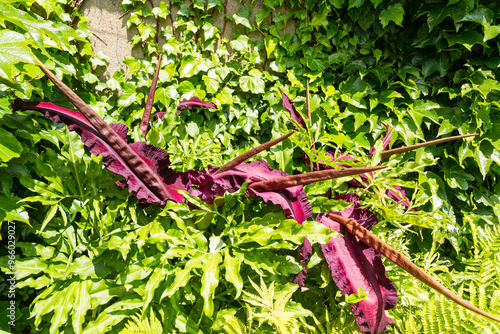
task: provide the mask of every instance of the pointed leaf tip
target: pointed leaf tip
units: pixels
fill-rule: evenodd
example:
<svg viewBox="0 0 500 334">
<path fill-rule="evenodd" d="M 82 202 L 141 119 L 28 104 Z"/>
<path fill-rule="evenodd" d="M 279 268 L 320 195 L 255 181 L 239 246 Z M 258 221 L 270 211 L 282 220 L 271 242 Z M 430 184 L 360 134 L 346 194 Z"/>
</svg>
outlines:
<svg viewBox="0 0 500 334">
<path fill-rule="evenodd" d="M 396 154 L 400 154 L 420 148 L 440 143 L 471 137 L 478 135 L 479 134 L 468 134 L 466 135 L 461 135 L 438 139 L 417 144 L 399 148 L 388 150 L 381 153 L 381 159 L 387 158 L 391 156 Z"/>
<path fill-rule="evenodd" d="M 243 162 L 263 151 L 281 142 L 292 135 L 296 131 L 292 131 L 276 139 L 271 140 L 248 151 L 240 155 L 224 165 L 219 168 L 215 174 L 216 175 L 223 172 L 231 169 Z"/>
<path fill-rule="evenodd" d="M 355 175 L 372 172 L 388 167 L 386 166 L 376 166 L 374 167 L 362 167 L 350 168 L 334 169 L 317 171 L 296 175 L 292 175 L 251 183 L 248 188 L 258 191 L 270 191 L 282 189 L 300 185 L 304 185 L 320 181 Z"/>
<path fill-rule="evenodd" d="M 158 78 L 162 60 L 162 56 L 160 53 L 158 60 L 155 72 L 153 78 L 151 87 L 149 92 L 140 126 L 141 131 L 144 138 L 146 137 L 148 131 L 149 123 L 150 118 L 153 105 L 155 92 L 157 87 Z"/>
<path fill-rule="evenodd" d="M 282 96 L 282 100 L 283 100 L 282 104 L 285 109 L 290 112 L 290 114 L 291 118 L 297 122 L 302 128 L 306 129 L 307 127 L 302 117 L 298 112 L 288 96 L 278 87 L 279 90 Z M 295 125 L 293 126 L 298 130 Z"/>
</svg>

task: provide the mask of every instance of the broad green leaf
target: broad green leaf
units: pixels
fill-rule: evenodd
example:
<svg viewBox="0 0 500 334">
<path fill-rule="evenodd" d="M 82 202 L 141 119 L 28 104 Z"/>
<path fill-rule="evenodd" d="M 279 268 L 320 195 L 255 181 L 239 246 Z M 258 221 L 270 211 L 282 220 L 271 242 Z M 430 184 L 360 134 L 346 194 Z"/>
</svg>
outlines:
<svg viewBox="0 0 500 334">
<path fill-rule="evenodd" d="M 483 42 L 485 42 L 496 37 L 499 33 L 500 35 L 500 25 L 494 25 L 484 24 L 484 33 Z"/>
<path fill-rule="evenodd" d="M 18 203 L 20 199 L 14 196 L 7 196 L 3 194 L 0 194 L 0 228 L 3 221 L 9 221 L 9 225 L 14 225 L 16 221 L 20 221 L 29 224 L 29 218 L 22 205 Z"/>
<path fill-rule="evenodd" d="M 249 38 L 245 35 L 240 35 L 237 39 L 230 42 L 231 47 L 236 50 L 240 52 L 244 52 L 244 51 L 248 50 L 249 46 Z"/>
<path fill-rule="evenodd" d="M 357 8 L 361 7 L 365 1 L 366 0 L 348 0 L 349 5 L 348 8 L 348 9 Z"/>
<path fill-rule="evenodd" d="M 62 298 L 59 300 L 54 300 L 54 314 L 51 319 L 50 332 L 57 332 L 58 328 L 65 324 L 68 319 L 68 312 L 73 309 L 73 303 L 75 299 L 76 289 L 77 291 L 78 282 L 74 281 L 62 291 Z"/>
<path fill-rule="evenodd" d="M 205 261 L 202 268 L 203 273 L 201 281 L 202 282 L 201 291 L 200 293 L 204 300 L 204 312 L 207 317 L 211 317 L 214 310 L 214 306 L 213 302 L 215 289 L 216 289 L 219 283 L 219 279 L 220 263 L 222 259 L 220 252 L 215 253 L 210 253 L 205 256 Z"/>
<path fill-rule="evenodd" d="M 137 100 L 138 96 L 136 88 L 133 84 L 129 83 L 124 83 L 124 89 L 120 95 L 118 101 L 118 105 L 121 107 L 127 107 L 129 106 Z"/>
<path fill-rule="evenodd" d="M 292 220 L 286 220 L 280 223 L 280 227 L 278 231 L 280 236 L 283 240 L 287 240 L 292 242 L 296 244 L 301 244 L 305 236 L 312 243 L 327 243 L 331 237 L 336 237 L 338 233 L 329 229 L 325 226 L 318 222 L 314 221 L 305 221 L 301 226 Z"/>
<path fill-rule="evenodd" d="M 445 174 L 446 180 L 449 186 L 453 188 L 459 188 L 466 191 L 469 187 L 469 182 L 476 179 L 459 166 L 457 165 L 452 165 L 444 170 Z M 485 159 L 481 159 L 478 163 L 481 169 L 486 168 L 486 163 Z M 477 161 L 481 156 L 475 155 Z M 480 150 L 475 150 L 478 151 Z"/>
<path fill-rule="evenodd" d="M 91 306 L 89 292 L 92 285 L 92 280 L 85 280 L 78 283 L 76 287 L 75 297 L 73 305 L 72 322 L 73 329 L 76 334 L 81 334 L 83 329 L 82 328 L 85 321 L 85 315 Z"/>
<path fill-rule="evenodd" d="M 43 271 L 49 267 L 46 261 L 41 260 L 37 258 L 24 258 L 16 261 L 15 273 L 17 281 L 18 280 L 22 279 L 27 276 L 37 274 Z"/>
<path fill-rule="evenodd" d="M 191 82 L 187 81 L 183 81 L 182 84 L 181 82 L 177 88 L 177 91 L 181 94 L 192 92 L 195 88 L 193 84 Z"/>
<path fill-rule="evenodd" d="M 399 3 L 397 3 L 390 6 L 386 9 L 382 10 L 380 14 L 379 19 L 382 25 L 382 27 L 386 27 L 389 23 L 391 21 L 392 21 L 397 25 L 402 26 L 402 23 L 405 12 L 403 6 Z"/>
<path fill-rule="evenodd" d="M 210 39 L 214 37 L 216 37 L 218 31 L 216 27 L 215 27 L 211 24 L 207 22 L 206 22 L 203 27 L 205 40 L 206 39 Z"/>
<path fill-rule="evenodd" d="M 267 8 L 261 8 L 257 11 L 255 20 L 256 18 L 257 27 L 259 27 L 266 17 L 268 17 L 271 12 L 271 10 Z"/>
<path fill-rule="evenodd" d="M 160 266 L 154 269 L 153 273 L 146 283 L 145 288 L 147 294 L 145 299 L 143 309 L 147 309 L 154 296 L 156 290 L 161 283 L 165 280 L 167 273 L 166 269 L 161 266 L 160 264 Z"/>
<path fill-rule="evenodd" d="M 183 269 L 179 267 L 176 268 L 173 273 L 175 276 L 174 282 L 166 289 L 162 295 L 161 299 L 172 296 L 174 293 L 187 284 L 191 276 L 191 271 L 196 268 L 200 267 L 200 266 L 206 255 L 200 254 L 193 258 L 188 261 Z"/>
<path fill-rule="evenodd" d="M 458 3 L 453 5 L 445 6 L 447 5 L 438 6 L 431 10 L 428 14 L 427 23 L 430 31 L 431 30 L 443 21 L 448 16 L 452 18 L 455 23 L 459 22 L 460 20 L 464 18 L 468 11 L 467 5 L 464 0 Z"/>
<path fill-rule="evenodd" d="M 233 18 L 236 25 L 240 24 L 244 26 L 249 29 L 252 29 L 252 26 L 249 20 L 249 16 L 251 12 L 252 8 L 251 4 L 250 6 L 242 6 L 237 13 L 233 14 Z"/>
<path fill-rule="evenodd" d="M 100 312 L 96 320 L 89 322 L 84 331 L 83 334 L 101 333 L 105 333 L 107 329 L 121 321 L 137 311 L 136 309 L 141 308 L 143 304 L 143 300 L 137 298 L 133 299 L 127 298 L 128 299 L 123 299 L 113 304 Z"/>
<path fill-rule="evenodd" d="M 265 83 L 263 79 L 262 78 L 262 73 L 257 69 L 253 69 L 249 71 L 249 75 L 247 76 L 241 76 L 239 80 L 239 82 L 241 89 L 245 92 L 251 91 L 252 93 L 257 94 L 263 94 L 264 92 Z"/>
<path fill-rule="evenodd" d="M 28 43 L 23 34 L 8 30 L 0 30 L 0 76 L 8 80 L 12 80 L 12 69 L 13 65 L 19 62 L 33 63 L 33 60 L 30 49 L 27 45 Z M 3 133 L 0 133 L 0 138 L 4 138 L 5 129 L 0 129 Z M 0 152 L 1 154 L 1 147 Z"/>
<path fill-rule="evenodd" d="M 51 13 L 56 9 L 56 3 L 58 2 L 51 0 L 36 0 L 35 2 L 45 9 L 46 15 L 47 19 Z"/>
<path fill-rule="evenodd" d="M 488 8 L 484 7 L 480 7 L 464 16 L 460 21 L 463 22 L 467 21 L 474 22 L 480 24 L 486 23 L 489 24 L 492 22 L 494 15 L 493 11 Z"/>
<path fill-rule="evenodd" d="M 93 281 L 89 292 L 91 305 L 91 309 L 97 308 L 98 305 L 103 305 L 108 303 L 113 297 L 117 297 L 121 298 L 125 295 L 126 291 L 126 287 L 118 285 L 115 283 L 111 283 L 106 280 L 102 279 L 98 281 Z"/>
<path fill-rule="evenodd" d="M 483 180 L 486 176 L 490 168 L 491 164 L 493 161 L 490 156 L 485 156 L 483 152 L 482 152 L 480 148 L 476 148 L 474 152 L 474 158 L 478 165 L 481 173 L 483 176 Z"/>
<path fill-rule="evenodd" d="M 471 30 L 467 30 L 457 34 L 447 34 L 446 37 L 448 41 L 448 45 L 451 46 L 458 44 L 462 45 L 470 51 L 475 44 L 482 44 L 483 40 L 483 35 L 475 31 Z"/>
<path fill-rule="evenodd" d="M 275 38 L 269 35 L 267 35 L 264 40 L 267 55 L 268 59 L 272 53 L 277 45 L 278 45 L 278 40 Z"/>
<path fill-rule="evenodd" d="M 413 57 L 412 62 L 415 65 L 422 65 L 422 71 L 425 77 L 426 77 L 432 74 L 436 71 L 439 71 L 440 76 L 444 76 L 449 68 L 449 56 L 443 53 L 436 54 L 431 52 L 424 54 L 420 54 Z"/>
<path fill-rule="evenodd" d="M 226 274 L 225 279 L 234 285 L 236 289 L 236 298 L 238 298 L 241 294 L 243 286 L 243 280 L 240 274 L 241 259 L 237 257 L 232 257 L 229 252 L 229 248 L 224 248 L 224 266 Z"/>
<path fill-rule="evenodd" d="M 57 203 L 50 208 L 45 218 L 44 219 L 40 228 L 40 232 L 43 232 L 48 224 L 53 218 L 57 212 L 59 208 L 59 204 Z"/>
<path fill-rule="evenodd" d="M 105 266 L 102 259 L 97 260 L 93 260 L 83 254 L 82 256 L 76 258 L 69 268 L 67 270 L 68 275 L 74 274 L 79 276 L 83 280 L 90 278 L 96 278 L 104 276 L 110 272 L 109 268 Z"/>
<path fill-rule="evenodd" d="M 21 143 L 15 138 L 13 134 L 2 128 L 0 128 L 0 162 L 4 162 L 8 161 L 13 158 L 19 157 L 23 149 Z M 2 55 L 0 49 L 0 57 Z M 1 38 L 0 41 L 1 44 Z M 1 59 L 0 62 L 1 64 Z"/>
</svg>

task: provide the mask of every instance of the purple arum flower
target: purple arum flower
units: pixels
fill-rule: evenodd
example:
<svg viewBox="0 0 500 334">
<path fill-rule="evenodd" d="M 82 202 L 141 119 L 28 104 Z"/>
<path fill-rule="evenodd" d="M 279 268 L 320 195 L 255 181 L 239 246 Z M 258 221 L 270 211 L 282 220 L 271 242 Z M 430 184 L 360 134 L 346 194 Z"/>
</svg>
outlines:
<svg viewBox="0 0 500 334">
<path fill-rule="evenodd" d="M 182 100 L 177 108 L 177 114 L 179 114 L 186 108 L 190 109 L 190 110 L 194 107 L 198 108 L 217 109 L 217 107 L 214 103 L 200 100 L 198 97 L 192 97 L 192 98 L 188 100 L 184 99 Z M 157 112 L 159 113 L 155 113 L 154 118 L 156 120 L 161 119 L 159 120 L 163 120 L 166 114 L 166 112 Z"/>
<path fill-rule="evenodd" d="M 273 170 L 265 161 L 256 161 L 246 164 L 245 160 L 289 137 L 291 133 L 255 148 L 221 167 L 209 166 L 208 171 L 191 171 L 178 173 L 170 169 L 167 151 L 142 142 L 127 144 L 126 139 L 127 127 L 122 124 L 108 125 L 72 91 L 59 80 L 35 57 L 43 71 L 77 108 L 80 112 L 70 110 L 45 102 L 26 102 L 17 99 L 11 104 L 14 110 L 37 110 L 53 120 L 67 124 L 69 129 L 78 133 L 92 154 L 103 155 L 103 162 L 108 169 L 126 178 L 116 184 L 127 188 L 143 202 L 163 205 L 166 200 L 182 201 L 183 197 L 174 189 L 182 189 L 208 203 L 213 203 L 216 197 L 240 189 L 245 182 L 249 182 L 246 192 L 247 196 L 259 196 L 265 201 L 280 205 L 288 218 L 294 219 L 300 224 L 312 215 L 311 207 L 303 189 L 303 185 L 328 179 L 372 172 L 387 166 L 335 169 L 321 166 L 315 171 L 299 175 L 289 175 L 283 171 Z M 460 305 L 494 320 L 500 320 L 463 300 L 413 264 L 400 253 L 380 240 L 369 231 L 378 221 L 375 215 L 358 204 L 359 198 L 354 194 L 347 194 L 336 197 L 354 204 L 338 213 L 330 212 L 316 216 L 316 220 L 341 234 L 320 247 L 332 273 L 332 277 L 343 294 L 356 293 L 360 286 L 369 298 L 351 305 L 361 332 L 377 333 L 387 330 L 387 325 L 393 323 L 385 314 L 385 310 L 394 307 L 397 301 L 397 293 L 393 283 L 386 277 L 380 254 L 385 256 L 415 277 Z M 304 267 L 294 281 L 303 286 L 307 274 L 306 264 L 312 254 L 312 246 L 306 238 L 299 252 L 299 260 Z M 447 138 L 382 152 L 382 158 L 439 142 L 468 137 L 474 135 L 466 135 Z M 178 112 L 185 108 L 200 107 L 216 109 L 215 104 L 195 98 L 181 101 Z M 284 106 L 299 125 L 305 128 L 305 123 L 287 96 L 282 93 Z M 404 199 L 404 192 L 398 187 L 394 188 L 401 193 L 389 191 L 388 196 L 409 206 Z M 146 112 L 150 112 L 156 83 L 155 78 L 148 99 Z M 148 114 L 141 123 L 143 135 L 147 134 Z M 333 161 L 351 159 L 347 155 L 334 157 L 331 153 Z M 384 150 L 389 143 L 390 131 L 383 139 Z M 372 147 L 370 154 L 375 153 Z M 163 117 L 158 112 L 157 117 Z"/>
<path fill-rule="evenodd" d="M 331 229 L 340 233 L 342 235 L 331 239 L 327 244 L 320 246 L 330 269 L 334 281 L 344 295 L 348 295 L 357 292 L 360 286 L 367 295 L 367 299 L 350 305 L 352 309 L 361 332 L 377 333 L 387 331 L 387 324 L 393 324 L 392 320 L 386 316 L 385 311 L 394 307 L 397 302 L 397 291 L 391 280 L 385 276 L 385 268 L 382 262 L 380 253 L 369 247 L 347 231 L 344 226 L 328 218 L 327 213 L 316 216 L 316 220 Z M 369 230 L 379 222 L 376 217 L 370 210 L 361 208 L 358 202 L 359 198 L 356 194 L 350 193 L 335 198 L 335 199 L 353 203 L 350 207 L 339 212 L 330 212 L 356 221 Z"/>
</svg>

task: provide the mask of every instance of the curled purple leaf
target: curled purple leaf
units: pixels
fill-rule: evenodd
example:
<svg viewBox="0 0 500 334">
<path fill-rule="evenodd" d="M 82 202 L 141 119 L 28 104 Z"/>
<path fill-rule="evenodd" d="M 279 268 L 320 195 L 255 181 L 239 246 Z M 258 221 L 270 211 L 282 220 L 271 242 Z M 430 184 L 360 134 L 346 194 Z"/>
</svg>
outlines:
<svg viewBox="0 0 500 334">
<path fill-rule="evenodd" d="M 103 156 L 103 164 L 111 171 L 124 177 L 125 180 L 117 182 L 118 186 L 125 187 L 143 202 L 147 203 L 164 204 L 166 199 L 157 196 L 143 179 L 134 172 L 120 154 L 113 149 L 104 139 L 103 137 L 80 112 L 71 110 L 46 102 L 26 102 L 18 99 L 12 102 L 12 110 L 34 110 L 40 112 L 57 123 L 63 123 L 67 125 L 69 130 L 77 132 L 81 138 L 83 143 L 87 146 L 92 154 Z M 167 166 L 168 156 L 165 158 L 166 152 L 159 148 L 141 143 L 136 143 L 129 146 L 151 168 L 158 170 Z M 127 126 L 119 123 L 111 125 L 112 129 L 119 135 L 122 140 L 126 140 Z M 165 185 L 174 200 L 180 202 L 183 197 L 170 187 Z M 157 157 L 162 163 L 160 164 L 156 162 Z M 164 153 L 159 153 L 160 149 Z M 163 154 L 162 160 L 159 158 Z"/>
<path fill-rule="evenodd" d="M 400 187 L 396 185 L 395 185 L 391 187 L 395 190 L 387 189 L 385 192 L 386 196 L 398 203 L 401 203 L 401 205 L 412 211 L 419 211 L 415 208 L 410 208 L 411 206 L 409 201 L 406 197 L 405 191 Z"/>
<path fill-rule="evenodd" d="M 211 190 L 215 196 L 219 196 L 226 191 L 233 192 L 237 190 L 247 181 L 251 183 L 280 177 L 289 175 L 286 173 L 278 170 L 274 170 L 264 161 L 255 161 L 248 164 L 242 163 L 230 170 L 215 175 L 218 167 L 210 167 L 209 172 L 212 176 L 215 184 L 211 185 Z M 299 224 L 312 216 L 312 209 L 302 186 L 300 185 L 280 190 L 268 191 L 258 191 L 247 187 L 247 196 L 259 196 L 266 202 L 271 202 L 282 207 L 286 217 L 297 220 Z"/>
<path fill-rule="evenodd" d="M 200 100 L 198 97 L 192 97 L 192 98 L 188 100 L 184 99 L 181 101 L 177 109 L 177 113 L 179 114 L 186 108 L 191 109 L 194 107 L 203 108 L 214 109 L 218 109 L 216 105 L 214 103 Z M 154 116 L 154 120 L 161 120 L 163 121 L 166 114 L 166 112 L 157 112 Z"/>
<path fill-rule="evenodd" d="M 283 108 L 284 108 L 291 113 L 290 114 L 291 118 L 297 122 L 302 128 L 306 129 L 307 127 L 302 117 L 298 112 L 293 104 L 287 95 L 285 93 L 284 94 L 280 88 L 277 89 L 279 89 L 282 96 L 283 104 Z M 294 128 L 298 130 L 296 126 L 294 123 Z"/>
<path fill-rule="evenodd" d="M 387 132 L 382 141 L 383 146 L 382 151 L 384 151 L 390 143 L 390 138 L 393 131 L 393 129 L 389 130 L 388 126 L 387 128 Z M 374 146 L 370 148 L 369 153 L 371 155 L 372 155 L 376 152 L 376 148 Z"/>
<path fill-rule="evenodd" d="M 34 60 L 37 62 L 40 68 L 44 73 L 54 84 L 70 101 L 86 119 L 91 126 L 100 134 L 100 138 L 106 142 L 126 163 L 136 176 L 142 180 L 143 184 L 147 185 L 151 192 L 162 202 L 169 199 L 174 200 L 175 195 L 170 192 L 157 174 L 150 169 L 147 165 L 129 146 L 125 140 L 121 137 L 96 113 L 75 93 L 51 72 L 37 57 L 33 55 Z"/>
<path fill-rule="evenodd" d="M 357 323 L 362 333 L 379 333 L 388 330 L 387 325 L 395 323 L 384 312 L 397 304 L 397 292 L 395 286 L 385 275 L 385 268 L 382 263 L 380 254 L 359 241 L 339 224 L 324 217 L 319 221 L 333 229 L 337 229 L 343 235 L 331 239 L 327 244 L 321 245 L 321 249 L 331 271 L 333 279 L 343 294 L 348 295 L 352 293 L 357 293 L 360 287 L 367 295 L 367 299 L 351 305 Z"/>
<path fill-rule="evenodd" d="M 293 282 L 296 284 L 298 284 L 301 289 L 303 288 L 305 284 L 305 280 L 307 276 L 307 268 L 306 266 L 312 255 L 312 246 L 310 242 L 306 237 L 303 242 L 299 248 L 299 261 L 302 265 L 302 270 L 298 273 Z"/>
<path fill-rule="evenodd" d="M 364 227 L 353 220 L 336 214 L 329 213 L 327 215 L 328 219 L 340 224 L 351 234 L 359 240 L 384 256 L 393 262 L 414 277 L 418 279 L 429 287 L 442 294 L 446 297 L 469 310 L 477 313 L 495 321 L 500 322 L 500 318 L 492 315 L 482 310 L 463 299 L 440 283 L 413 263 L 401 253 L 380 239 Z"/>
<path fill-rule="evenodd" d="M 393 324 L 392 320 L 385 315 L 385 310 L 393 308 L 397 302 L 397 291 L 392 281 L 385 276 L 385 268 L 382 263 L 380 253 L 369 247 L 347 231 L 343 225 L 328 218 L 326 213 L 317 216 L 316 220 L 329 228 L 343 234 L 331 239 L 327 244 L 320 246 L 332 274 L 332 278 L 343 294 L 347 295 L 358 292 L 358 288 L 362 288 L 363 292 L 367 294 L 367 299 L 350 305 L 352 309 L 361 332 L 376 333 L 386 331 L 389 324 Z M 369 229 L 378 222 L 376 216 L 368 210 L 359 207 L 357 194 L 346 194 L 335 198 L 354 203 L 348 208 L 343 210 L 337 214 L 350 219 L 359 219 L 359 223 Z"/>
<path fill-rule="evenodd" d="M 202 100 L 195 96 L 188 100 L 184 99 L 181 101 L 177 109 L 177 113 L 180 114 L 182 110 L 186 108 L 191 109 L 194 107 L 201 108 L 213 109 L 217 109 L 217 107 L 214 103 L 206 101 L 202 101 Z"/>
<path fill-rule="evenodd" d="M 166 114 L 166 112 L 158 112 L 153 115 L 155 116 L 153 116 L 155 121 L 157 120 L 161 120 L 163 121 Z"/>
</svg>

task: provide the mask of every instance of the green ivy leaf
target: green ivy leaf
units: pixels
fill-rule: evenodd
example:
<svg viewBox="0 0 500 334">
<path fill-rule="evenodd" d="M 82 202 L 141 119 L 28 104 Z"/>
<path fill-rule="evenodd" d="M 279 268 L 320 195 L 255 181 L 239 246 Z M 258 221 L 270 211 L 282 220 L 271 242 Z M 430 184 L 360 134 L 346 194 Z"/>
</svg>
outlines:
<svg viewBox="0 0 500 334">
<path fill-rule="evenodd" d="M 33 63 L 33 59 L 30 50 L 27 46 L 28 43 L 23 34 L 8 30 L 2 30 L 0 33 L 0 75 L 6 79 L 12 80 L 12 69 L 13 65 L 19 62 Z"/>
<path fill-rule="evenodd" d="M 249 43 L 249 38 L 245 35 L 240 35 L 237 39 L 230 42 L 231 47 L 236 50 L 240 52 L 243 52 L 248 49 L 249 46 L 248 41 Z"/>
<path fill-rule="evenodd" d="M 348 2 L 349 4 L 348 9 L 357 8 L 361 7 L 365 1 L 366 0 L 349 0 Z"/>
<path fill-rule="evenodd" d="M 272 53 L 275 49 L 275 48 L 278 44 L 278 40 L 272 36 L 268 35 L 267 35 L 264 40 L 267 55 L 268 59 Z"/>
<path fill-rule="evenodd" d="M 236 25 L 240 24 L 248 28 L 248 29 L 252 29 L 252 26 L 249 20 L 249 16 L 251 12 L 252 6 L 250 5 L 248 6 L 242 6 L 237 13 L 233 14 L 233 18 Z"/>
<path fill-rule="evenodd" d="M 120 96 L 118 100 L 118 105 L 121 107 L 127 107 L 129 106 L 137 100 L 138 96 L 135 85 L 134 85 L 130 83 L 123 83 L 124 89 L 120 95 Z"/>
<path fill-rule="evenodd" d="M 15 157 L 19 157 L 23 149 L 21 143 L 15 138 L 13 134 L 6 130 L 0 127 L 0 161 L 6 162 Z"/>
<path fill-rule="evenodd" d="M 169 11 L 169 7 L 167 3 L 162 1 L 161 1 L 158 6 L 159 7 L 154 7 L 152 10 L 152 14 L 156 17 L 160 17 L 164 19 L 166 19 L 168 15 Z"/>
<path fill-rule="evenodd" d="M 256 14 L 256 19 L 257 27 L 261 27 L 260 26 L 263 20 L 267 17 L 268 17 L 271 12 L 271 10 L 267 8 L 262 8 L 258 10 Z"/>
<path fill-rule="evenodd" d="M 56 3 L 58 2 L 51 0 L 36 0 L 35 2 L 45 9 L 47 19 L 49 16 L 56 8 Z"/>
<path fill-rule="evenodd" d="M 469 187 L 468 181 L 471 181 L 475 179 L 472 175 L 468 174 L 465 170 L 458 165 L 453 165 L 445 168 L 445 175 L 446 181 L 451 188 L 459 188 L 466 191 Z M 480 164 L 485 164 L 486 163 L 483 158 Z M 478 151 L 480 150 L 476 150 L 476 152 Z"/>
<path fill-rule="evenodd" d="M 379 19 L 382 25 L 382 27 L 386 27 L 389 23 L 391 21 L 392 21 L 397 25 L 402 26 L 402 23 L 404 15 L 404 11 L 403 6 L 399 3 L 397 3 L 390 6 L 386 9 L 382 10 L 380 14 Z"/>
<path fill-rule="evenodd" d="M 487 23 L 486 23 L 482 26 L 484 26 L 484 33 L 483 42 L 485 42 L 496 37 L 499 33 L 500 35 L 500 25 L 491 25 Z"/>
<path fill-rule="evenodd" d="M 183 94 L 191 92 L 195 90 L 195 88 L 193 84 L 189 81 L 182 81 L 177 88 L 177 91 L 181 94 Z"/>
<path fill-rule="evenodd" d="M 488 172 L 493 161 L 490 156 L 485 156 L 483 152 L 482 152 L 480 148 L 477 148 L 474 152 L 474 158 L 478 165 L 481 173 L 484 179 L 488 173 Z"/>
<path fill-rule="evenodd" d="M 264 92 L 265 83 L 263 79 L 262 78 L 262 73 L 257 69 L 253 69 L 249 71 L 249 75 L 240 77 L 239 82 L 241 89 L 245 92 L 251 91 L 252 93 L 257 94 L 263 94 Z"/>
<path fill-rule="evenodd" d="M 431 30 L 443 21 L 446 17 L 450 16 L 454 20 L 455 24 L 465 17 L 468 11 L 467 5 L 464 0 L 458 3 L 453 5 L 445 6 L 437 6 L 434 10 L 429 11 L 427 21 L 428 25 L 430 31 Z"/>
</svg>

